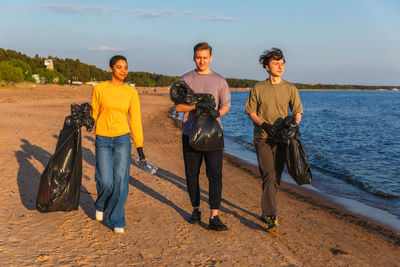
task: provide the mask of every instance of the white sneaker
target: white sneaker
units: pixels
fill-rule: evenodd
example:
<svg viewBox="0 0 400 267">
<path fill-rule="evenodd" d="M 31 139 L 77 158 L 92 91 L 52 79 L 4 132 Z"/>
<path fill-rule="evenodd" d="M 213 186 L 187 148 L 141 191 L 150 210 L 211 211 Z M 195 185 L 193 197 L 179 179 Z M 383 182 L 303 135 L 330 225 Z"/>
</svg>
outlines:
<svg viewBox="0 0 400 267">
<path fill-rule="evenodd" d="M 124 228 L 122 227 L 115 227 L 114 229 L 114 233 L 121 234 L 125 233 L 124 232 Z"/>
<path fill-rule="evenodd" d="M 96 210 L 95 216 L 97 221 L 103 221 L 103 218 L 104 212 L 103 212 Z"/>
</svg>

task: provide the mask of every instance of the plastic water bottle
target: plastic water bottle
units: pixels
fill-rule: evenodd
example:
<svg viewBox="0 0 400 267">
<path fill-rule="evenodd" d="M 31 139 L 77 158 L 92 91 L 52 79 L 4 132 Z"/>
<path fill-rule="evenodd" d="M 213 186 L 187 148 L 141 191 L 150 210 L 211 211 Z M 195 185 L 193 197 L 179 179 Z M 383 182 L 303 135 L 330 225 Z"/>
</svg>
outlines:
<svg viewBox="0 0 400 267">
<path fill-rule="evenodd" d="M 133 155 L 135 156 L 132 156 L 134 163 L 137 167 L 149 173 L 154 175 L 157 171 L 158 170 L 158 166 L 151 161 L 147 159 L 141 160 L 137 156 Z"/>
</svg>

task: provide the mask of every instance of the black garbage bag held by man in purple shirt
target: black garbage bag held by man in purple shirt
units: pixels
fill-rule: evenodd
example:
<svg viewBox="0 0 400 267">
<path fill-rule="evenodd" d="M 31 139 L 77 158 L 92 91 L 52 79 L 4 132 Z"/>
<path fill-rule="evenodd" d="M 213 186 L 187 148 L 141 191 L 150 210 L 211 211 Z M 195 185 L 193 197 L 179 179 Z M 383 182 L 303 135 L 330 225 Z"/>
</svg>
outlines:
<svg viewBox="0 0 400 267">
<path fill-rule="evenodd" d="M 220 116 L 219 111 L 215 109 L 216 105 L 215 99 L 213 95 L 205 93 L 194 94 L 193 90 L 183 81 L 179 81 L 170 88 L 170 98 L 175 104 L 179 104 L 183 103 L 196 105 L 195 114 L 196 118 L 195 121 L 191 124 L 189 132 L 189 144 L 195 149 L 199 151 L 207 151 L 220 150 L 224 148 L 223 130 L 220 123 L 215 119 Z"/>
</svg>

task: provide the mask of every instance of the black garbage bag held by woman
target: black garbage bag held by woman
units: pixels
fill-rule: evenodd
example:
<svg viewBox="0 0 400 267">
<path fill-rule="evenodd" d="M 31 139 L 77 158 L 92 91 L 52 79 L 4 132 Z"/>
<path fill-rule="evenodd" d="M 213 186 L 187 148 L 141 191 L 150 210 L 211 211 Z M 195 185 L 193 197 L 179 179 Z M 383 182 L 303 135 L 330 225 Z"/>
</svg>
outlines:
<svg viewBox="0 0 400 267">
<path fill-rule="evenodd" d="M 81 127 L 86 126 L 87 131 L 93 130 L 94 125 L 94 121 L 91 115 L 91 107 L 89 103 L 85 103 L 80 105 L 74 104 L 71 105 L 71 115 L 67 116 L 57 142 L 55 153 L 51 157 L 44 171 L 41 176 L 39 186 L 36 203 L 36 207 L 40 212 L 63 211 L 69 211 L 78 209 L 80 194 L 80 190 L 82 178 L 82 157 L 81 134 Z"/>
</svg>

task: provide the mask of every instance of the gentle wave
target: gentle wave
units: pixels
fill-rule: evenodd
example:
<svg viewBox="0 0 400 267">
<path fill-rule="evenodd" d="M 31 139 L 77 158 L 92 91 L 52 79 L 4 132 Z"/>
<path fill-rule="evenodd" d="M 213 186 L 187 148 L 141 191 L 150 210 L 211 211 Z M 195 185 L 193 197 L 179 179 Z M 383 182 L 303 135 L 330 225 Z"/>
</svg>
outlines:
<svg viewBox="0 0 400 267">
<path fill-rule="evenodd" d="M 354 185 L 367 192 L 380 197 L 388 199 L 394 199 L 399 198 L 399 196 L 389 193 L 378 190 L 362 182 L 356 178 L 352 176 L 348 170 L 334 168 L 330 162 L 322 156 L 317 154 L 315 155 L 309 156 L 309 161 L 312 169 L 315 169 L 322 173 L 331 177 L 346 181 L 348 183 Z M 254 144 L 238 138 L 234 138 L 234 141 L 241 146 L 249 150 L 249 151 L 256 152 Z"/>
<path fill-rule="evenodd" d="M 254 144 L 251 143 L 243 140 L 239 138 L 234 138 L 234 141 L 244 147 L 253 152 L 257 152 L 256 151 Z"/>
<path fill-rule="evenodd" d="M 336 171 L 324 168 L 310 162 L 311 168 L 320 171 L 320 172 L 330 176 L 336 178 L 343 180 L 350 184 L 358 186 L 361 189 L 367 192 L 380 197 L 390 199 L 395 199 L 399 197 L 399 196 L 384 192 L 377 190 L 374 188 L 365 184 L 357 179 L 352 177 L 352 176 L 347 175 L 340 172 L 336 172 Z"/>
</svg>

